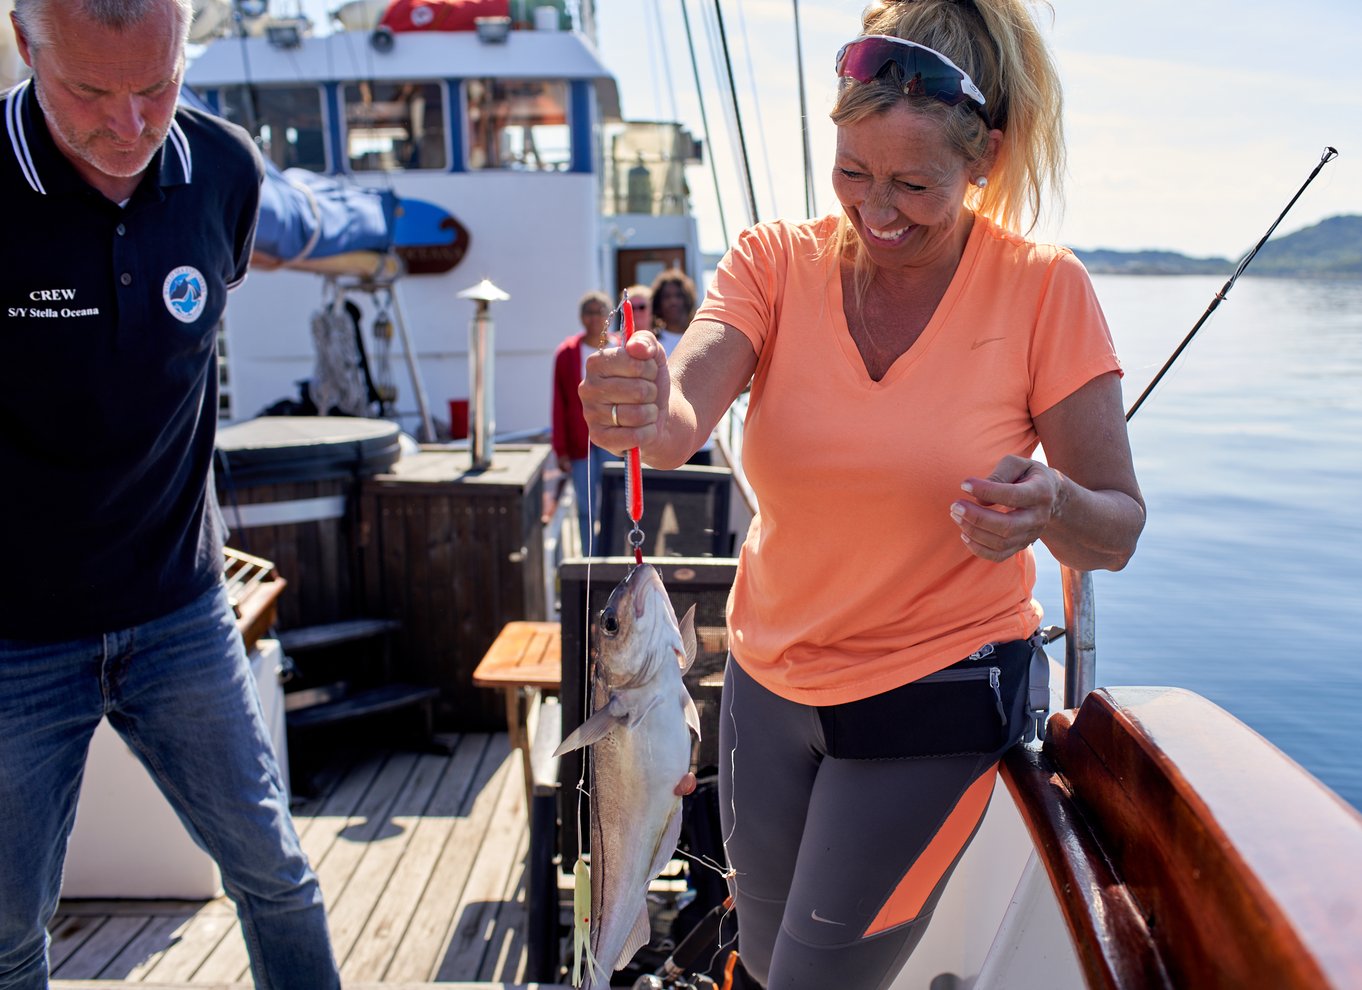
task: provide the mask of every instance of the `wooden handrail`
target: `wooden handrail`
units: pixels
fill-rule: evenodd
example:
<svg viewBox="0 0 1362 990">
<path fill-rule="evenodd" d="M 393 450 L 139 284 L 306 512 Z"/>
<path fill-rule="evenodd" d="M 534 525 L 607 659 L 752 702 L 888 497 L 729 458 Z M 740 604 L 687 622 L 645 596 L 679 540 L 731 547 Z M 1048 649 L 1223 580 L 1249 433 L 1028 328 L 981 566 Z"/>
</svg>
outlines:
<svg viewBox="0 0 1362 990">
<path fill-rule="evenodd" d="M 1188 691 L 1169 688 L 1110 688 L 1094 691 L 1080 709 L 1053 716 L 1042 756 L 1015 749 L 1006 759 L 1004 774 L 1052 882 L 1091 987 L 1177 986 L 1305 988 L 1362 986 L 1362 941 L 1357 937 L 1362 901 L 1362 817 L 1276 748 L 1216 705 Z"/>
</svg>

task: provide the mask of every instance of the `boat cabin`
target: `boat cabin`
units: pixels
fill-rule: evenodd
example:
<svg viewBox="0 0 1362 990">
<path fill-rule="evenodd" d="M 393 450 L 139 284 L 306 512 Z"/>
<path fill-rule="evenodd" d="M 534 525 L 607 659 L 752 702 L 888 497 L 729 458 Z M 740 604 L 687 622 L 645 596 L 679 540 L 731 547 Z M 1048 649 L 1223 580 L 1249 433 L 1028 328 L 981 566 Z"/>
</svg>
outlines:
<svg viewBox="0 0 1362 990">
<path fill-rule="evenodd" d="M 275 401 L 293 395 L 314 368 L 311 316 L 338 289 L 359 306 L 364 333 L 395 321 L 410 336 L 416 369 L 436 419 L 444 419 L 448 401 L 469 397 L 469 328 L 475 305 L 456 296 L 485 277 L 511 297 L 490 307 L 496 330 L 496 432 L 524 436 L 548 427 L 552 354 L 560 340 L 579 329 L 577 305 L 582 294 L 596 288 L 611 295 L 675 266 L 699 282 L 701 260 L 683 172 L 700 158 L 699 144 L 678 124 L 621 121 L 617 87 L 588 34 L 592 6 L 583 3 L 574 17 L 538 18 L 539 30 L 496 17 L 500 30 L 344 30 L 320 37 L 277 30 L 209 41 L 187 70 L 186 83 L 215 110 L 251 131 L 268 161 L 281 170 L 302 169 L 352 188 L 366 188 L 397 196 L 398 272 L 372 256 L 284 259 L 279 270 L 256 269 L 228 306 L 224 337 L 222 419 L 250 419 Z M 399 338 L 391 349 L 399 419 L 414 434 L 417 395 Z"/>
</svg>

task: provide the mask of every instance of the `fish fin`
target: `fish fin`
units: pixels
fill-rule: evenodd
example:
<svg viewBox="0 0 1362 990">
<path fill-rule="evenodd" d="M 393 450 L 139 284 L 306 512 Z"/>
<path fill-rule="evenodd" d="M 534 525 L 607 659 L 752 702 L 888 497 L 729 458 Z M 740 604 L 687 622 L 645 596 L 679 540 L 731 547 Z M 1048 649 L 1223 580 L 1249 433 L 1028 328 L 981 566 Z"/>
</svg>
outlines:
<svg viewBox="0 0 1362 990">
<path fill-rule="evenodd" d="M 696 605 L 692 604 L 680 622 L 679 627 L 683 648 L 683 653 L 678 655 L 678 663 L 683 674 L 689 670 L 697 655 L 697 640 L 695 630 L 695 615 Z"/>
<path fill-rule="evenodd" d="M 605 737 L 622 720 L 612 712 L 608 706 L 596 712 L 563 740 L 554 752 L 553 757 L 559 757 L 570 751 L 592 745 Z"/>
<path fill-rule="evenodd" d="M 702 739 L 700 719 L 695 703 L 687 691 L 683 687 L 681 692 L 684 699 L 683 705 L 685 721 L 689 727 L 694 733 L 697 740 Z"/>
<path fill-rule="evenodd" d="M 637 951 L 651 942 L 651 925 L 645 900 L 639 916 L 625 941 L 619 958 L 614 965 L 614 970 L 621 970 L 630 962 Z"/>
</svg>

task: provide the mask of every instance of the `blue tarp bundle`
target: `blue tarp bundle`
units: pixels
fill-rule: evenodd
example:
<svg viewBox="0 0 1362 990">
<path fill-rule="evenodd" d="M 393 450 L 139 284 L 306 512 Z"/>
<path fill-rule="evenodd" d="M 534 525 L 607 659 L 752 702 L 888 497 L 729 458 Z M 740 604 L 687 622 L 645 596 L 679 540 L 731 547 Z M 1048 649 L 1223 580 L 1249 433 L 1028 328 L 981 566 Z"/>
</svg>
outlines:
<svg viewBox="0 0 1362 990">
<path fill-rule="evenodd" d="M 320 259 L 358 251 L 387 253 L 394 245 L 398 199 L 392 191 L 359 188 L 297 167 L 282 172 L 266 159 L 266 175 L 262 188 L 255 250 L 287 264 L 308 259 Z M 187 87 L 181 88 L 181 102 L 209 114 L 215 112 Z"/>
<path fill-rule="evenodd" d="M 393 246 L 397 197 L 393 192 L 358 188 L 303 169 L 294 168 L 282 173 L 268 164 L 266 178 L 262 187 L 256 250 L 287 263 L 304 259 L 324 258 L 356 251 L 386 252 Z"/>
</svg>

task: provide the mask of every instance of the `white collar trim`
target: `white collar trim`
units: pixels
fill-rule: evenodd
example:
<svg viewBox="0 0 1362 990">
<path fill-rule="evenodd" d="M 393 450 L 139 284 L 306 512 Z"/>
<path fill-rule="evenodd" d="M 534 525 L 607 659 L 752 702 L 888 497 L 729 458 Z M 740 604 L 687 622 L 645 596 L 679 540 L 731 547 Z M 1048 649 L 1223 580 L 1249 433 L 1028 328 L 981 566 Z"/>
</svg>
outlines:
<svg viewBox="0 0 1362 990">
<path fill-rule="evenodd" d="M 167 143 L 173 148 L 179 159 L 185 183 L 192 183 L 192 154 L 188 139 L 180 127 L 177 120 L 172 119 L 172 123 L 167 135 Z"/>
<path fill-rule="evenodd" d="M 5 124 L 9 134 L 11 146 L 23 177 L 34 191 L 45 196 L 46 190 L 39 176 L 25 128 L 24 103 L 29 96 L 34 81 L 30 78 L 11 90 L 5 104 Z M 185 184 L 191 183 L 193 164 L 190 143 L 177 121 L 172 119 L 166 142 L 176 153 Z"/>
<path fill-rule="evenodd" d="M 11 144 L 22 174 L 32 189 L 42 195 L 46 195 L 46 190 L 38 176 L 36 165 L 33 159 L 24 125 L 25 121 L 22 112 L 22 104 L 33 84 L 30 78 L 12 90 L 5 105 L 5 123 L 10 136 Z"/>
</svg>

